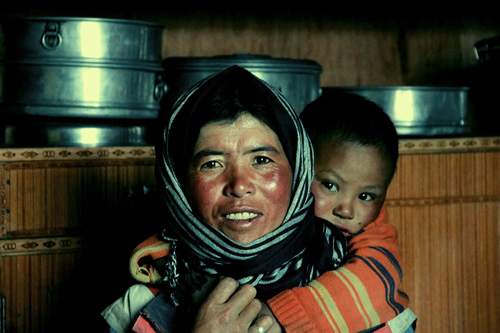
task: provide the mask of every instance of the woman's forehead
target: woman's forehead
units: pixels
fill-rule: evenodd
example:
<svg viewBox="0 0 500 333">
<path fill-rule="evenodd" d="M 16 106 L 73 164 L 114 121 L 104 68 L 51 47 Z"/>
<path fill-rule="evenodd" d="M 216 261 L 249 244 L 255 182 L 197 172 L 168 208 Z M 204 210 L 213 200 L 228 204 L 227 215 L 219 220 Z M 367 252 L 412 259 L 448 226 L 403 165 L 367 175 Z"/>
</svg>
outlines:
<svg viewBox="0 0 500 333">
<path fill-rule="evenodd" d="M 202 127 L 195 146 L 194 152 L 195 154 L 200 150 L 206 149 L 212 147 L 218 146 L 220 147 L 224 146 L 228 148 L 232 146 L 237 146 L 241 149 L 245 150 L 257 149 L 252 147 L 259 146 L 263 147 L 266 146 L 280 152 L 284 152 L 279 138 L 273 130 L 257 118 L 249 114 L 243 114 L 233 121 L 222 121 L 212 122 Z"/>
</svg>

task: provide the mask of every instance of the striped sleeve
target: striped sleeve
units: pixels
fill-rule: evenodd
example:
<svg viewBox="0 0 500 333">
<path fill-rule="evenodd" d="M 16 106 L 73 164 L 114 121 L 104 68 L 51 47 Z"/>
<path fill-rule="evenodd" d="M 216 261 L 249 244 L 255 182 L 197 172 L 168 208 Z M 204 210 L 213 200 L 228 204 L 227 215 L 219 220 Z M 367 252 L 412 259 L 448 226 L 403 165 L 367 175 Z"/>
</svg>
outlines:
<svg viewBox="0 0 500 333">
<path fill-rule="evenodd" d="M 287 332 L 358 332 L 376 326 L 393 318 L 407 308 L 409 304 L 408 296 L 399 288 L 401 283 L 402 275 L 400 264 L 400 255 L 396 228 L 388 223 L 387 211 L 384 207 L 378 219 L 365 228 L 364 232 L 352 238 L 349 244 L 348 260 L 343 266 L 334 271 L 326 272 L 307 286 L 294 288 L 283 292 L 268 301 L 268 305 Z"/>
</svg>

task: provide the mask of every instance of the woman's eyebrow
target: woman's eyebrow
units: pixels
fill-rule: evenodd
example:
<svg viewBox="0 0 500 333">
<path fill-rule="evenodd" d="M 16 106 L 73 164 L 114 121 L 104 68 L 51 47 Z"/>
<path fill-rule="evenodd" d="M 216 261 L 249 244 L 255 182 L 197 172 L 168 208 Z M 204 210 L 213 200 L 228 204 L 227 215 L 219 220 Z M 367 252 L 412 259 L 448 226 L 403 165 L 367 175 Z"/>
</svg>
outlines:
<svg viewBox="0 0 500 333">
<path fill-rule="evenodd" d="M 211 149 L 204 149 L 206 150 L 202 150 L 194 154 L 191 160 L 193 161 L 191 162 L 196 162 L 200 160 L 205 157 L 209 156 L 220 155 L 228 155 L 228 154 L 221 151 L 219 151 Z"/>
<path fill-rule="evenodd" d="M 249 154 L 261 152 L 273 152 L 278 153 L 279 151 L 276 147 L 268 145 L 264 145 L 266 146 L 260 146 L 249 150 L 245 152 L 245 154 Z"/>
<path fill-rule="evenodd" d="M 221 151 L 210 149 L 205 149 L 199 151 L 194 154 L 191 160 L 195 163 L 205 157 L 210 156 L 218 156 L 229 155 L 228 153 Z M 279 151 L 278 149 L 273 146 L 267 145 L 262 146 L 256 147 L 245 152 L 243 153 L 246 154 L 251 154 L 261 152 L 271 152 L 278 153 Z"/>
</svg>

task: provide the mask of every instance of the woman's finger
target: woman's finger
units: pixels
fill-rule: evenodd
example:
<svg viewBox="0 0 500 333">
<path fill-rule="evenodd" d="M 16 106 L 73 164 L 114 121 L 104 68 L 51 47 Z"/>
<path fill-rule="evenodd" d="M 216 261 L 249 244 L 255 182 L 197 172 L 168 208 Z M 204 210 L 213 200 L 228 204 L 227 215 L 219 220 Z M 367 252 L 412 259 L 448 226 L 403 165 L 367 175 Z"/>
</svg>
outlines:
<svg viewBox="0 0 500 333">
<path fill-rule="evenodd" d="M 207 298 L 207 302 L 213 302 L 217 304 L 222 304 L 227 302 L 238 288 L 240 284 L 236 280 L 229 277 L 227 277 L 218 282 L 214 289 Z"/>
<path fill-rule="evenodd" d="M 265 316 L 261 316 L 255 320 L 255 321 L 249 328 L 248 333 L 269 333 L 273 325 L 273 321 L 271 317 L 264 315 Z"/>
</svg>

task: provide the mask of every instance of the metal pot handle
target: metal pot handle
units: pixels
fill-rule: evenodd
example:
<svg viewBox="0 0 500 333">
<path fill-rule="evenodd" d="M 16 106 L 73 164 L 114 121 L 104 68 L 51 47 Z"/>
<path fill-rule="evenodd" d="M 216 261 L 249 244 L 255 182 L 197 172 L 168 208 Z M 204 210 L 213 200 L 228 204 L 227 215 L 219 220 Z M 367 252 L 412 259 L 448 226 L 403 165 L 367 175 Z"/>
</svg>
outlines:
<svg viewBox="0 0 500 333">
<path fill-rule="evenodd" d="M 42 36 L 41 41 L 41 43 L 44 48 L 48 50 L 53 50 L 57 48 L 62 42 L 62 37 L 60 33 L 59 32 L 59 24 L 56 22 L 48 22 L 46 25 L 45 31 Z"/>
<path fill-rule="evenodd" d="M 167 92 L 168 90 L 168 86 L 163 79 L 163 73 L 158 73 L 156 76 L 156 80 L 154 90 L 154 96 L 155 100 L 160 101 Z"/>
</svg>

